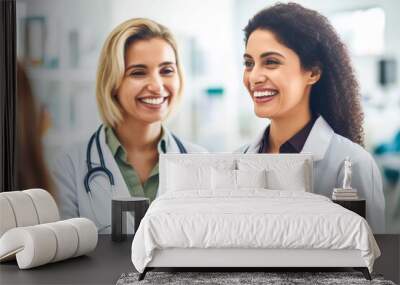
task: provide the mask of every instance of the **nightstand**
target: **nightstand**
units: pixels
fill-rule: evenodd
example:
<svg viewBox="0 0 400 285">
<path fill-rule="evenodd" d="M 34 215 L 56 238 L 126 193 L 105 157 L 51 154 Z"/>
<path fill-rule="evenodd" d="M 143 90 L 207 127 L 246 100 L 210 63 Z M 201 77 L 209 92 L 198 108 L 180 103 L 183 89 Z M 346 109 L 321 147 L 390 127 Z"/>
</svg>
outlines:
<svg viewBox="0 0 400 285">
<path fill-rule="evenodd" d="M 364 218 L 366 217 L 366 200 L 364 199 L 358 199 L 354 200 L 332 200 L 333 202 L 338 204 L 345 208 L 354 212 Z"/>
<path fill-rule="evenodd" d="M 112 198 L 112 223 L 111 228 L 113 241 L 122 241 L 127 238 L 126 231 L 126 212 L 133 212 L 135 225 L 134 226 L 134 233 L 136 233 L 140 223 L 146 212 L 149 206 L 149 199 L 144 197 L 121 197 L 117 198 Z"/>
</svg>

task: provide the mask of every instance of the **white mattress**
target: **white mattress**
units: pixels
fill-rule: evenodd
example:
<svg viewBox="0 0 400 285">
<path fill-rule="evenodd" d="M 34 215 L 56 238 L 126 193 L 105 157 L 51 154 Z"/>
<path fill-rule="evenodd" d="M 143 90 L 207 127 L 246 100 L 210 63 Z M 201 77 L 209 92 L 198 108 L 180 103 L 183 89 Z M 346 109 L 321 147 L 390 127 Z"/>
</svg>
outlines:
<svg viewBox="0 0 400 285">
<path fill-rule="evenodd" d="M 218 197 L 214 194 L 209 196 L 205 195 L 200 196 L 196 190 L 190 191 L 166 193 L 153 202 L 141 223 L 132 243 L 132 261 L 137 271 L 142 272 L 152 259 L 156 249 L 182 248 L 197 248 L 201 249 L 214 248 L 279 249 L 334 249 L 359 250 L 366 265 L 371 272 L 374 260 L 381 254 L 366 220 L 354 213 L 332 202 L 326 197 L 306 192 L 269 190 L 265 189 L 249 189 L 229 193 L 222 191 Z"/>
</svg>

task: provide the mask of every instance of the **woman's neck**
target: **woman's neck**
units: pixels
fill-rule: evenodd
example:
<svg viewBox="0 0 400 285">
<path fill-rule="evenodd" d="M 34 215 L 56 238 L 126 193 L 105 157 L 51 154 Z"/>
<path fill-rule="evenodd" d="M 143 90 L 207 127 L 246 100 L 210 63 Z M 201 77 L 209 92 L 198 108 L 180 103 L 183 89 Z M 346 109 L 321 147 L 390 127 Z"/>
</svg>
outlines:
<svg viewBox="0 0 400 285">
<path fill-rule="evenodd" d="M 149 151 L 156 150 L 160 138 L 162 134 L 161 122 L 158 122 L 150 124 L 144 124 L 140 122 L 133 120 L 126 120 L 120 124 L 114 129 L 119 140 L 124 147 L 128 152 L 145 152 Z"/>
<path fill-rule="evenodd" d="M 312 116 L 310 111 L 306 112 L 301 112 L 295 113 L 290 116 L 286 116 L 283 118 L 278 118 L 272 119 L 269 132 L 268 145 L 268 153 L 279 153 L 280 147 L 292 137 L 307 125 L 307 123 L 311 120 Z"/>
</svg>

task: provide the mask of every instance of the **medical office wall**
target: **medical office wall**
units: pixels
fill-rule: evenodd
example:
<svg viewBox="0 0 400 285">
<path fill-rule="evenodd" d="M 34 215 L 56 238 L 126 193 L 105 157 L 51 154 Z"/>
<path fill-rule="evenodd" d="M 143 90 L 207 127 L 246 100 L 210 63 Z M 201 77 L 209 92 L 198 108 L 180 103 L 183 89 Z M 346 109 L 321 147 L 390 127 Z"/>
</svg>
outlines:
<svg viewBox="0 0 400 285">
<path fill-rule="evenodd" d="M 120 22 L 133 17 L 148 17 L 169 27 L 177 38 L 182 55 L 186 78 L 186 89 L 179 109 L 167 122 L 168 126 L 181 137 L 202 145 L 212 151 L 232 151 L 241 145 L 250 141 L 268 123 L 254 116 L 252 104 L 241 82 L 243 66 L 242 59 L 244 47 L 242 30 L 249 18 L 262 8 L 276 2 L 261 0 L 193 0 L 189 1 L 175 0 L 17 0 L 17 53 L 28 67 L 28 73 L 34 88 L 34 94 L 51 115 L 51 124 L 44 138 L 47 160 L 51 161 L 60 150 L 87 139 L 100 122 L 95 99 L 95 76 L 100 49 L 108 33 Z M 400 135 L 396 136 L 400 130 L 400 100 L 398 63 L 400 59 L 400 36 L 397 28 L 400 23 L 396 12 L 400 10 L 400 2 L 395 0 L 323 1 L 296 1 L 305 6 L 319 11 L 330 19 L 348 46 L 360 84 L 365 114 L 366 149 L 374 155 L 383 176 L 387 208 L 388 232 L 400 232 Z"/>
</svg>

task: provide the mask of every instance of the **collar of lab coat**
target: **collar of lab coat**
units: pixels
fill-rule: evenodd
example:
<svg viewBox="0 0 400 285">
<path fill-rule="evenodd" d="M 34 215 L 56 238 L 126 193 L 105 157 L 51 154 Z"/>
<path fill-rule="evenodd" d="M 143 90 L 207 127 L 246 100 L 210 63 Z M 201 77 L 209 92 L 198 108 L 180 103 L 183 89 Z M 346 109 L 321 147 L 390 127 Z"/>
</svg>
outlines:
<svg viewBox="0 0 400 285">
<path fill-rule="evenodd" d="M 305 143 L 301 153 L 312 153 L 314 161 L 322 160 L 324 157 L 334 133 L 333 129 L 329 125 L 321 115 L 315 122 L 311 131 Z M 246 153 L 258 153 L 258 151 L 262 142 L 265 131 L 265 128 L 256 138 L 256 140 L 251 144 L 250 144 Z"/>
<path fill-rule="evenodd" d="M 166 152 L 169 153 L 180 153 L 180 150 L 174 138 L 173 137 L 171 132 L 164 126 L 162 126 L 163 130 L 163 137 L 165 138 L 166 148 Z M 159 148 L 159 153 L 161 153 L 162 152 Z"/>
</svg>

